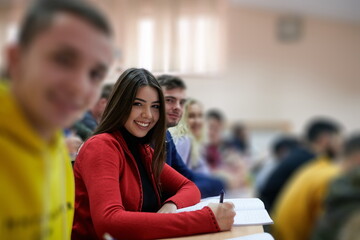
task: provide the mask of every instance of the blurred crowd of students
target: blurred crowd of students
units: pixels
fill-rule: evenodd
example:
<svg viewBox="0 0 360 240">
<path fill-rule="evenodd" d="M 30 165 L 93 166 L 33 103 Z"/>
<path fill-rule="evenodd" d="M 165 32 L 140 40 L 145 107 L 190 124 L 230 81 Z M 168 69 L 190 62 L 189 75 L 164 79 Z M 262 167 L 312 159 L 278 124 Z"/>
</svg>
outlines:
<svg viewBox="0 0 360 240">
<path fill-rule="evenodd" d="M 211 109 L 205 113 L 202 103 L 194 99 L 186 99 L 182 106 L 179 105 L 179 110 L 176 110 L 180 120 L 178 124 L 170 125 L 168 136 L 171 136 L 180 159 L 186 166 L 190 170 L 200 175 L 215 176 L 223 182 L 222 188 L 231 189 L 238 189 L 242 187 L 247 187 L 250 185 L 248 172 L 250 171 L 249 158 L 249 146 L 246 127 L 240 124 L 234 124 L 231 135 L 227 138 L 224 137 L 226 123 L 223 113 L 217 109 Z M 92 135 L 100 121 L 112 87 L 110 83 L 103 87 L 101 96 L 93 108 L 88 110 L 81 120 L 77 122 L 71 127 L 64 130 L 67 136 L 66 140 L 69 148 L 69 151 L 74 163 L 79 147 Z M 186 88 L 183 80 L 177 76 L 163 75 L 158 79 L 167 79 L 171 81 L 175 80 L 181 83 L 182 88 Z M 205 197 L 217 195 L 219 191 L 212 191 L 202 196 Z"/>
<path fill-rule="evenodd" d="M 356 239 L 353 234 L 357 231 L 352 219 L 356 215 L 356 211 L 360 206 L 356 196 L 359 186 L 356 182 L 356 174 L 360 169 L 360 133 L 353 133 L 348 136 L 344 136 L 341 124 L 330 118 L 317 118 L 309 122 L 302 138 L 285 137 L 276 141 L 273 146 L 274 160 L 270 163 L 264 164 L 263 168 L 255 174 L 258 195 L 273 218 L 275 224 L 267 229 L 273 234 L 275 239 L 281 240 L 290 239 L 294 240 L 307 239 L 319 240 L 324 239 Z"/>
<path fill-rule="evenodd" d="M 178 116 L 182 116 L 178 124 L 169 125 L 169 133 L 181 160 L 190 171 L 202 175 L 213 177 L 221 181 L 225 189 L 235 191 L 245 189 L 251 194 L 243 197 L 259 197 L 264 203 L 266 208 L 274 219 L 274 225 L 266 228 L 278 240 L 295 239 L 336 239 L 340 236 L 346 236 L 356 230 L 352 225 L 356 225 L 354 212 L 360 204 L 356 203 L 358 191 L 356 181 L 360 181 L 359 175 L 360 165 L 360 135 L 353 134 L 345 140 L 340 123 L 328 118 L 316 118 L 309 121 L 302 136 L 296 136 L 285 133 L 277 137 L 271 144 L 271 155 L 259 164 L 253 157 L 251 153 L 250 139 L 247 127 L 241 123 L 236 123 L 229 127 L 221 110 L 215 109 L 205 110 L 203 105 L 200 101 L 193 98 L 187 98 L 179 108 Z M 101 117 L 96 118 L 92 109 L 85 114 L 83 119 L 75 124 L 71 129 L 73 133 L 70 138 L 79 133 L 79 125 L 86 125 L 90 117 L 97 126 Z M 182 84 L 186 84 L 179 77 L 165 75 L 158 78 L 176 79 Z M 209 191 L 204 197 L 217 195 L 217 191 Z M 99 101 L 106 103 L 106 98 L 104 93 Z M 102 89 L 106 92 L 110 90 L 110 84 Z M 82 138 L 84 142 L 94 128 L 88 131 L 88 135 Z M 201 184 L 212 185 L 204 180 L 199 186 L 201 191 Z"/>
<path fill-rule="evenodd" d="M 181 159 L 190 171 L 201 174 L 218 178 L 227 190 L 253 189 L 252 194 L 243 197 L 255 196 L 261 198 L 274 220 L 274 225 L 266 228 L 277 240 L 288 239 L 320 239 L 341 239 L 338 237 L 351 235 L 356 229 L 356 211 L 360 209 L 358 199 L 360 176 L 360 134 L 355 134 L 345 137 L 340 123 L 328 118 L 316 118 L 309 121 L 302 136 L 296 136 L 285 133 L 277 137 L 271 144 L 271 156 L 259 164 L 252 158 L 249 133 L 245 125 L 237 123 L 227 129 L 224 115 L 220 110 L 216 109 L 205 110 L 201 102 L 192 98 L 187 98 L 183 105 L 182 117 L 178 124 L 171 125 L 170 131 L 177 151 Z M 91 115 L 90 110 L 80 122 L 76 123 L 73 128 L 76 132 L 76 127 Z M 173 76 L 165 76 L 159 78 L 174 78 L 185 84 L 180 78 Z M 216 195 L 211 193 L 205 196 Z"/>
<path fill-rule="evenodd" d="M 349 234 L 350 229 L 342 233 L 343 225 L 347 226 L 345 218 L 349 218 L 357 208 L 357 189 L 353 182 L 358 177 L 360 158 L 360 135 L 351 136 L 343 143 L 342 126 L 334 120 L 325 118 L 319 118 L 309 121 L 303 136 L 284 134 L 276 138 L 272 144 L 271 156 L 259 165 L 253 164 L 257 161 L 252 158 L 247 127 L 238 123 L 227 129 L 224 115 L 220 110 L 211 109 L 206 112 L 202 103 L 196 99 L 188 98 L 184 104 L 182 118 L 178 124 L 170 128 L 176 149 L 184 164 L 193 172 L 210 176 L 214 176 L 222 181 L 228 190 L 239 190 L 243 188 L 253 188 L 256 196 L 263 200 L 266 208 L 274 219 L 275 224 L 268 229 L 278 240 L 287 239 L 336 239 L 337 234 Z M 90 110 L 81 122 L 92 114 Z"/>
</svg>

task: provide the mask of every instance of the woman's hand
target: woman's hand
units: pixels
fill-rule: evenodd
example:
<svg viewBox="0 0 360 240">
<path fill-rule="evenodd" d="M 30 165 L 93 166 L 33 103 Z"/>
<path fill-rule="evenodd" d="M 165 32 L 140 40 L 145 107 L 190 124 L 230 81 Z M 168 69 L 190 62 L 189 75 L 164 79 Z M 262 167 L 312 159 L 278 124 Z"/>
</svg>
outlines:
<svg viewBox="0 0 360 240">
<path fill-rule="evenodd" d="M 226 202 L 224 203 L 210 203 L 208 206 L 213 212 L 216 218 L 216 219 L 221 231 L 225 231 L 230 230 L 233 224 L 235 215 L 234 204 L 230 202 Z"/>
<path fill-rule="evenodd" d="M 177 207 L 174 203 L 168 202 L 169 203 L 165 203 L 158 211 L 158 213 L 175 213 L 177 209 Z"/>
</svg>

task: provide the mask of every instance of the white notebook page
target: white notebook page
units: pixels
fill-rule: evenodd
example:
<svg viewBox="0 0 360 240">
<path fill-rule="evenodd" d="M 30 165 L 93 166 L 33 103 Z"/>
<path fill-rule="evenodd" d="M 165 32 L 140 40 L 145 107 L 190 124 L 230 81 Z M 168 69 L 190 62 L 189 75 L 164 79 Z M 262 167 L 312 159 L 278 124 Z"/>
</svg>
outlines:
<svg viewBox="0 0 360 240">
<path fill-rule="evenodd" d="M 234 225 L 255 225 L 272 224 L 273 222 L 266 210 L 263 203 L 260 199 L 256 198 L 239 198 L 235 199 L 225 199 L 224 202 L 230 202 L 234 203 L 235 207 L 236 215 L 234 219 Z M 211 202 L 218 203 L 218 198 L 211 198 L 209 199 L 205 199 L 196 205 L 176 210 L 178 212 L 193 211 L 199 210 L 206 206 Z"/>
</svg>

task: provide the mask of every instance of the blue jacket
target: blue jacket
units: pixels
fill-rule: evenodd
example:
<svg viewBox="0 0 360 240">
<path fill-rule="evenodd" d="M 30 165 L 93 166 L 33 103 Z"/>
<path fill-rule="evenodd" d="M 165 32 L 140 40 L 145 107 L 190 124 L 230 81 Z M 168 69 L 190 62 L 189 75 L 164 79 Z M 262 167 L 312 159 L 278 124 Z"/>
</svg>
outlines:
<svg viewBox="0 0 360 240">
<path fill-rule="evenodd" d="M 195 183 L 199 189 L 201 193 L 201 197 L 204 198 L 219 195 L 222 189 L 224 189 L 224 185 L 222 181 L 216 178 L 193 172 L 187 167 L 181 158 L 177 151 L 171 135 L 168 130 L 166 133 L 166 152 L 167 150 L 166 163 L 187 178 Z"/>
</svg>

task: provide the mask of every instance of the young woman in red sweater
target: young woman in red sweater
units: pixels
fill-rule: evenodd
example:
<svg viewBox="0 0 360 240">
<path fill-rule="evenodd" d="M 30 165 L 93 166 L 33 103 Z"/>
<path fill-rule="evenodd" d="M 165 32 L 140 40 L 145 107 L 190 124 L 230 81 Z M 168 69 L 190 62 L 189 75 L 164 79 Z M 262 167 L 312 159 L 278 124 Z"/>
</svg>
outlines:
<svg viewBox="0 0 360 240">
<path fill-rule="evenodd" d="M 195 184 L 190 181 L 164 163 L 165 159 L 165 115 L 163 94 L 160 86 L 152 74 L 146 70 L 131 68 L 122 74 L 115 85 L 100 123 L 93 136 L 82 147 L 74 165 L 76 194 L 75 203 L 75 213 L 72 236 L 72 240 L 85 239 L 102 239 L 104 234 L 108 233 L 117 239 L 154 239 L 228 230 L 231 228 L 235 214 L 232 203 L 214 204 L 194 212 L 175 213 L 176 209 L 190 206 L 200 201 L 200 193 Z"/>
</svg>

